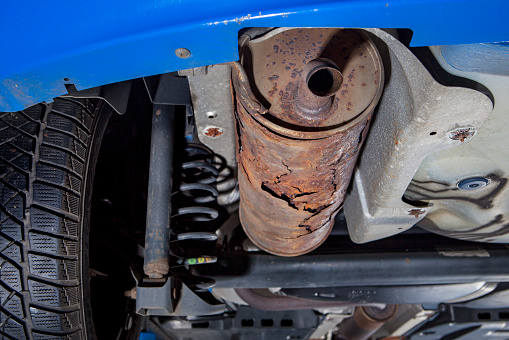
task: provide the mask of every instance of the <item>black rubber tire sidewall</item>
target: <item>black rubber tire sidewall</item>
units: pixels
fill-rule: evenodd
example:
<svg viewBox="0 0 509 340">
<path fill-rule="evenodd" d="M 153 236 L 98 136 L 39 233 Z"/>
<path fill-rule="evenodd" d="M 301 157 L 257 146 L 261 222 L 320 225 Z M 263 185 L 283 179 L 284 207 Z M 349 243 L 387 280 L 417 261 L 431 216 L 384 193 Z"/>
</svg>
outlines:
<svg viewBox="0 0 509 340">
<path fill-rule="evenodd" d="M 108 105 L 103 105 L 94 123 L 92 142 L 89 149 L 89 155 L 87 163 L 88 167 L 86 174 L 84 193 L 82 222 L 81 255 L 81 267 L 83 310 L 85 326 L 85 335 L 87 339 L 96 339 L 93 318 L 91 302 L 89 271 L 90 271 L 89 262 L 90 227 L 93 187 L 97 162 L 102 141 L 109 120 L 112 114 L 112 110 Z"/>
</svg>

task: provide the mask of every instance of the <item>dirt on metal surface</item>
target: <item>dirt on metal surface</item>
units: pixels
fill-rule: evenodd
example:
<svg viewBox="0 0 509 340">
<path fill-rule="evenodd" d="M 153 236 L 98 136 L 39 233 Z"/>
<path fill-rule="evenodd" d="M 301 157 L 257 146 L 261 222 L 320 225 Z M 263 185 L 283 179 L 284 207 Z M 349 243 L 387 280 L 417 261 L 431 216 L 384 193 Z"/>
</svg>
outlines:
<svg viewBox="0 0 509 340">
<path fill-rule="evenodd" d="M 335 215 L 341 208 L 357 157 L 368 129 L 373 110 L 380 96 L 383 73 L 378 52 L 367 36 L 357 31 L 336 29 L 279 29 L 252 41 L 245 37 L 241 38 L 241 60 L 244 65 L 234 64 L 232 68 L 232 80 L 236 96 L 237 146 L 239 170 L 239 184 L 241 196 L 240 213 L 242 225 L 250 239 L 261 248 L 276 255 L 293 256 L 304 254 L 318 247 L 326 238 L 332 228 Z"/>
<path fill-rule="evenodd" d="M 152 261 L 144 265 L 144 273 L 151 278 L 161 278 L 168 274 L 169 270 L 169 262 L 165 259 L 159 259 Z"/>
</svg>

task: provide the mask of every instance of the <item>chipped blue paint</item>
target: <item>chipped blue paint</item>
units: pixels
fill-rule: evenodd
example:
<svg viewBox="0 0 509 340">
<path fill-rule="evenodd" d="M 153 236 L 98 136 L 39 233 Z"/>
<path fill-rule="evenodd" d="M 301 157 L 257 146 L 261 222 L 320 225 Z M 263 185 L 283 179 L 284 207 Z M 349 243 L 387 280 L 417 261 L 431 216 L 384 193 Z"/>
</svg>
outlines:
<svg viewBox="0 0 509 340">
<path fill-rule="evenodd" d="M 64 83 L 74 83 L 79 90 L 120 81 L 194 67 L 237 60 L 237 36 L 240 29 L 248 27 L 299 27 L 359 27 L 408 28 L 413 30 L 412 46 L 459 44 L 504 41 L 509 40 L 509 27 L 505 18 L 509 10 L 509 2 L 505 0 L 477 1 L 469 0 L 279 0 L 242 1 L 238 0 L 154 0 L 148 1 L 130 0 L 114 1 L 92 0 L 85 1 L 69 0 L 29 1 L 4 1 L 0 9 L 0 111 L 15 111 L 66 93 Z M 179 47 L 189 48 L 192 57 L 180 60 L 173 52 Z"/>
</svg>

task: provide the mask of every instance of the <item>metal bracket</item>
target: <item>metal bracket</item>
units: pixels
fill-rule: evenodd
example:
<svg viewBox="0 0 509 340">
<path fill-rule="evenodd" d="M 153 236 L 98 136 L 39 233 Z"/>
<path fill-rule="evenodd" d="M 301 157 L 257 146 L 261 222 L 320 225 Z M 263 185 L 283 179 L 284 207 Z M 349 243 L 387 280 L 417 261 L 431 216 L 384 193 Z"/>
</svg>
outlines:
<svg viewBox="0 0 509 340">
<path fill-rule="evenodd" d="M 210 304 L 206 302 L 198 296 L 190 289 L 186 285 L 182 285 L 179 290 L 174 286 L 175 282 L 174 278 L 170 277 L 165 285 L 161 287 L 137 287 L 136 302 L 136 312 L 141 315 L 158 316 L 178 316 L 201 315 L 206 315 L 221 314 L 227 310 L 225 304 Z"/>
<path fill-rule="evenodd" d="M 227 64 L 215 65 L 207 68 L 205 72 L 200 73 L 191 68 L 194 72 L 179 72 L 179 74 L 187 74 L 193 102 L 194 114 L 197 130 L 199 140 L 225 159 L 227 164 L 234 166 L 236 164 L 235 133 L 232 92 L 231 84 L 231 65 Z"/>
<path fill-rule="evenodd" d="M 143 78 L 144 83 L 150 99 L 153 104 L 168 105 L 182 105 L 191 106 L 191 95 L 187 78 L 183 77 L 179 77 L 177 73 L 173 72 L 155 76 Z"/>
<path fill-rule="evenodd" d="M 172 288 L 174 284 L 174 278 L 170 277 L 162 287 L 137 287 L 136 298 L 136 313 L 141 315 L 156 316 L 169 316 L 174 310 L 174 301 L 172 295 Z"/>
<path fill-rule="evenodd" d="M 77 91 L 76 88 L 73 84 L 66 84 L 66 87 L 69 93 L 61 97 L 74 98 L 98 98 L 103 100 L 115 110 L 118 114 L 122 115 L 126 112 L 127 106 L 132 84 L 132 80 L 100 86 L 98 87 Z"/>
<path fill-rule="evenodd" d="M 404 202 L 402 198 L 408 186 L 422 161 L 431 153 L 459 145 L 462 141 L 449 138 L 446 133 L 456 128 L 468 127 L 478 130 L 492 111 L 492 102 L 484 94 L 468 88 L 446 87 L 437 83 L 417 58 L 402 44 L 394 37 L 379 29 L 365 29 L 380 38 L 382 44 L 386 44 L 386 59 L 390 61 L 385 66 L 387 76 L 384 93 L 382 97 L 359 160 L 359 165 L 354 175 L 352 188 L 345 200 L 344 208 L 350 235 L 354 242 L 363 243 L 391 236 L 404 231 L 410 228 L 425 217 L 429 210 L 428 206 L 414 206 Z"/>
</svg>

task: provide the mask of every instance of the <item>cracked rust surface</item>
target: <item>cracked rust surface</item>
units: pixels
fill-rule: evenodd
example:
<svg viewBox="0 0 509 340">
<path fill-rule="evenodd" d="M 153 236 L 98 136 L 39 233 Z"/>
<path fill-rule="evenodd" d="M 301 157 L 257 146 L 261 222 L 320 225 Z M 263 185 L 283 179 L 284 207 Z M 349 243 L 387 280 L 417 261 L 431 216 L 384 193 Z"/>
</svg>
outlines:
<svg viewBox="0 0 509 340">
<path fill-rule="evenodd" d="M 335 215 L 341 208 L 361 146 L 367 132 L 372 112 L 379 97 L 380 86 L 377 93 L 368 92 L 364 93 L 373 102 L 369 105 L 362 104 L 365 109 L 352 116 L 350 101 L 344 103 L 340 94 L 332 96 L 325 115 L 318 114 L 312 124 L 296 120 L 290 125 L 281 122 L 281 113 L 287 111 L 289 103 L 271 103 L 253 93 L 248 76 L 238 63 L 232 66 L 232 77 L 236 98 L 236 116 L 237 148 L 239 171 L 239 185 L 241 197 L 240 210 L 241 223 L 250 239 L 261 248 L 276 255 L 295 256 L 309 252 L 319 246 L 326 238 L 332 229 Z M 373 60 L 369 68 L 378 72 L 372 75 L 379 85 L 382 81 L 382 72 L 379 60 Z M 304 77 L 290 77 L 286 80 L 298 87 Z M 284 116 L 289 121 L 300 115 L 298 106 L 293 106 L 294 116 Z M 312 129 L 317 125 L 323 127 L 322 120 L 335 123 L 327 128 Z M 312 29 L 303 31 L 319 31 L 315 35 L 325 34 L 326 29 Z M 276 79 L 287 89 L 283 76 Z M 303 36 L 302 30 L 292 30 Z M 370 54 L 377 54 L 376 50 L 370 50 Z M 370 77 L 361 75 L 362 81 Z M 356 45 L 354 49 L 363 48 Z"/>
</svg>

